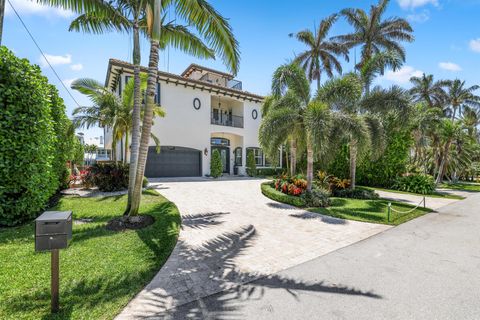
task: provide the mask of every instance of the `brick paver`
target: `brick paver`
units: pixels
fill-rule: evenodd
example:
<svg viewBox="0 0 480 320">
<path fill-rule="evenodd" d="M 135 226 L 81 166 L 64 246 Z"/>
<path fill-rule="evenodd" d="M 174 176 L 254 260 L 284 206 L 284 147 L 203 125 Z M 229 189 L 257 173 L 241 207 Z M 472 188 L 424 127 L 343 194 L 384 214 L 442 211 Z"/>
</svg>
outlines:
<svg viewBox="0 0 480 320">
<path fill-rule="evenodd" d="M 389 226 L 336 219 L 319 215 L 278 203 L 263 196 L 260 191 L 261 180 L 246 179 L 213 181 L 204 178 L 197 181 L 178 181 L 168 182 L 162 181 L 153 183 L 156 189 L 179 207 L 183 221 L 182 228 L 177 245 L 168 261 L 151 282 L 130 303 L 116 319 L 132 319 L 150 317 L 160 317 L 165 310 L 197 299 L 292 267 L 387 230 Z"/>
</svg>

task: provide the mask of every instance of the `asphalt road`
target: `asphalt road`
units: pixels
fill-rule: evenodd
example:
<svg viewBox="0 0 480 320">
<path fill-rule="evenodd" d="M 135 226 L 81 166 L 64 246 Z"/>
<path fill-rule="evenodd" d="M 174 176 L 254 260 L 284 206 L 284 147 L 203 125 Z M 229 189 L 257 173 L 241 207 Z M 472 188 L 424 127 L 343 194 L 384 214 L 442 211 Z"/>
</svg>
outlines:
<svg viewBox="0 0 480 320">
<path fill-rule="evenodd" d="M 374 319 L 480 319 L 480 194 L 478 194 L 417 219 L 355 244 L 265 278 L 186 304 L 159 317 L 165 319 Z"/>
</svg>

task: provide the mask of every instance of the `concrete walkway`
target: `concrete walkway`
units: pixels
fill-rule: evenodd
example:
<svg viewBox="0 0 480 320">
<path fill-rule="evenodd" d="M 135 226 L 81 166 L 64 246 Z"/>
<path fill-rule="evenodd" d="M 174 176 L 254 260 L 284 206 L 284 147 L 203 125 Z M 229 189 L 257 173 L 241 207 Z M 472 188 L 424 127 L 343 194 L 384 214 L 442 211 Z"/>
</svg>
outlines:
<svg viewBox="0 0 480 320">
<path fill-rule="evenodd" d="M 181 181 L 169 180 L 153 183 L 156 189 L 179 207 L 183 221 L 183 227 L 177 245 L 168 261 L 148 286 L 135 297 L 118 317 L 118 319 L 130 319 L 154 317 L 163 318 L 165 311 L 219 292 L 238 287 L 238 285 L 273 274 L 370 237 L 390 228 L 389 226 L 334 219 L 305 211 L 272 201 L 261 194 L 260 187 L 261 180 L 243 179 L 227 179 L 219 181 L 213 181 L 205 179 L 194 179 Z"/>
<path fill-rule="evenodd" d="M 168 312 L 164 319 L 276 319 L 354 319 L 358 320 L 397 319 L 448 320 L 452 319 L 473 320 L 480 319 L 480 215 L 479 210 L 480 194 L 475 194 L 464 200 L 442 208 L 435 213 L 431 213 L 401 225 L 386 232 L 281 272 L 181 306 Z"/>
<path fill-rule="evenodd" d="M 387 199 L 393 201 L 398 201 L 407 203 L 416 206 L 420 204 L 423 200 L 423 196 L 417 195 L 389 192 L 377 190 L 374 192 L 378 193 L 381 198 Z M 426 207 L 431 209 L 436 210 L 448 205 L 456 202 L 461 200 L 455 199 L 430 197 L 426 196 Z"/>
</svg>

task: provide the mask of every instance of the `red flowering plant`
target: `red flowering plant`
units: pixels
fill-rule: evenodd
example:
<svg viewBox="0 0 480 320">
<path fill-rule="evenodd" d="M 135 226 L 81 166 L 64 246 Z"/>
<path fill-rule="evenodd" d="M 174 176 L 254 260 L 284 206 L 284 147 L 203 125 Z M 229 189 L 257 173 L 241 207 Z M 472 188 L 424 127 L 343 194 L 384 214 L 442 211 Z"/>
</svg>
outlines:
<svg viewBox="0 0 480 320">
<path fill-rule="evenodd" d="M 307 181 L 300 176 L 292 177 L 288 177 L 287 175 L 283 175 L 273 181 L 272 185 L 276 190 L 289 195 L 295 196 L 299 196 L 305 192 L 307 185 Z"/>
</svg>

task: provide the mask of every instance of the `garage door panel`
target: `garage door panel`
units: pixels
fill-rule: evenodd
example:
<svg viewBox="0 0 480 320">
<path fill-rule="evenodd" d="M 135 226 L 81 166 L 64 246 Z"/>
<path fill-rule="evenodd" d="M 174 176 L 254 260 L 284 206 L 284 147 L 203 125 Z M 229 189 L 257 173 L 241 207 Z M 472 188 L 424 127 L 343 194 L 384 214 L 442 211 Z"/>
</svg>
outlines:
<svg viewBox="0 0 480 320">
<path fill-rule="evenodd" d="M 148 177 L 188 177 L 201 176 L 201 151 L 193 149 L 180 147 L 162 147 L 160 153 L 156 153 L 155 147 L 150 147 L 147 159 L 145 174 Z"/>
</svg>

